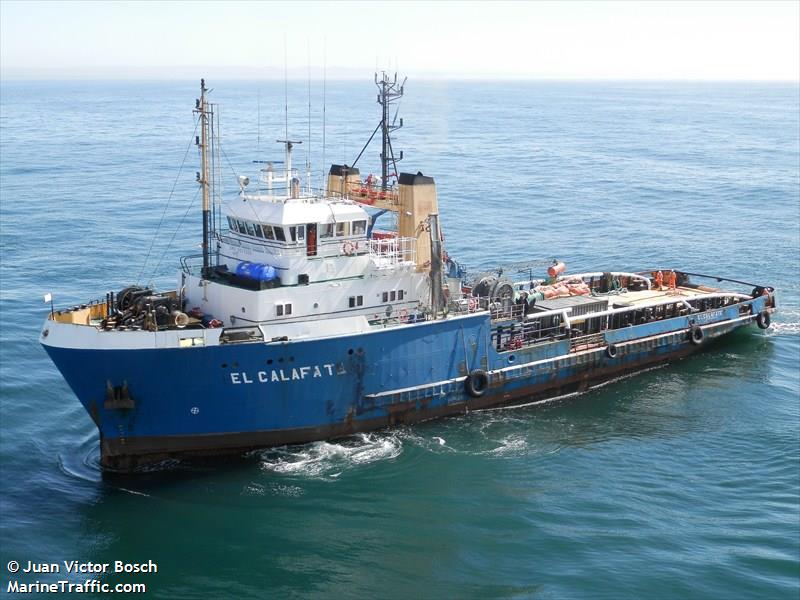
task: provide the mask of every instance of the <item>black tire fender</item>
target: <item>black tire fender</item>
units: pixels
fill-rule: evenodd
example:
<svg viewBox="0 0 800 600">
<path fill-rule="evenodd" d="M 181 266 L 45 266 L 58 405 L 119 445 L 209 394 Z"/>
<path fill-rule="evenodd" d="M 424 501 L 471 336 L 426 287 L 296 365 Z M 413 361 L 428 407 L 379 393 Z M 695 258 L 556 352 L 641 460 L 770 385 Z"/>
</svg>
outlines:
<svg viewBox="0 0 800 600">
<path fill-rule="evenodd" d="M 690 328 L 689 333 L 689 338 L 692 344 L 699 346 L 703 342 L 704 338 L 704 332 L 699 326 L 695 325 Z"/>
<path fill-rule="evenodd" d="M 618 350 L 615 344 L 609 344 L 606 349 L 606 353 L 607 357 L 612 359 L 616 357 L 618 353 Z"/>
<path fill-rule="evenodd" d="M 465 381 L 465 389 L 470 396 L 477 398 L 483 396 L 487 391 L 489 384 L 489 378 L 487 373 L 482 370 L 473 370 L 467 377 Z"/>
<path fill-rule="evenodd" d="M 771 323 L 771 318 L 770 314 L 766 311 L 762 311 L 762 312 L 758 314 L 756 318 L 756 322 L 759 328 L 766 329 L 770 327 Z"/>
</svg>

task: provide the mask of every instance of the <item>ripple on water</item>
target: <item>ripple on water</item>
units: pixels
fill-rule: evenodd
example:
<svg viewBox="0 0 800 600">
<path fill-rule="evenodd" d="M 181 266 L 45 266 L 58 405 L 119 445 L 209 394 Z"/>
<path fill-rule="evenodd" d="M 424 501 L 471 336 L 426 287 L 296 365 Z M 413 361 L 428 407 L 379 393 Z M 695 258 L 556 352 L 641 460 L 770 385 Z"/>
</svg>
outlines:
<svg viewBox="0 0 800 600">
<path fill-rule="evenodd" d="M 93 483 L 102 482 L 102 471 L 100 463 L 100 450 L 97 433 L 86 434 L 78 445 L 68 450 L 62 450 L 58 455 L 58 465 L 61 472 L 71 478 Z"/>
</svg>

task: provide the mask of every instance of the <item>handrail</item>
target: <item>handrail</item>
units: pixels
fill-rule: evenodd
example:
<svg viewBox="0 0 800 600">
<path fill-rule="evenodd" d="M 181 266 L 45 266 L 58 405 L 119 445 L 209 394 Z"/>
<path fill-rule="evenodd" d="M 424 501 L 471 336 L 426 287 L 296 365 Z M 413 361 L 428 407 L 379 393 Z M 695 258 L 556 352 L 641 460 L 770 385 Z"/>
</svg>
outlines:
<svg viewBox="0 0 800 600">
<path fill-rule="evenodd" d="M 376 261 L 385 261 L 392 265 L 397 265 L 416 262 L 416 238 L 408 237 L 393 237 L 382 239 L 367 239 L 367 246 L 370 258 Z"/>
<path fill-rule="evenodd" d="M 717 282 L 721 282 L 725 281 L 738 284 L 756 287 L 765 287 L 763 285 L 718 276 L 687 272 L 688 271 L 676 271 L 676 274 L 681 274 L 689 276 L 699 277 L 716 280 Z M 664 269 L 652 269 L 638 272 L 641 275 L 653 272 L 660 270 L 664 271 Z"/>
</svg>

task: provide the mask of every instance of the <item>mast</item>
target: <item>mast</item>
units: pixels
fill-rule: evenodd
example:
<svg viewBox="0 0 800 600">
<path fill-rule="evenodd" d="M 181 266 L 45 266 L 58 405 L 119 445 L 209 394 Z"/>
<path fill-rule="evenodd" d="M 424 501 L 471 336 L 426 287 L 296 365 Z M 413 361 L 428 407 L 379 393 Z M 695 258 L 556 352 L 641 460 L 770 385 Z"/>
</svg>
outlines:
<svg viewBox="0 0 800 600">
<path fill-rule="evenodd" d="M 390 125 L 389 118 L 391 105 L 399 101 L 404 93 L 405 78 L 401 84 L 397 84 L 397 73 L 391 81 L 384 70 L 379 82 L 377 72 L 375 74 L 375 82 L 379 90 L 377 101 L 381 106 L 382 110 L 381 119 L 373 132 L 353 162 L 352 167 L 356 166 L 361 157 L 380 129 L 382 134 L 382 147 L 380 156 L 381 164 L 381 187 L 384 192 L 389 188 L 388 179 L 391 174 L 397 175 L 397 162 L 403 159 L 403 151 L 400 152 L 399 157 L 395 157 L 390 138 L 390 133 L 403 127 L 403 118 L 399 120 L 399 125 L 395 125 L 397 110 Z"/>
<path fill-rule="evenodd" d="M 206 277 L 210 269 L 209 235 L 210 231 L 210 171 L 208 146 L 211 138 L 210 131 L 210 110 L 205 98 L 206 91 L 205 80 L 201 78 L 201 96 L 196 101 L 194 112 L 199 114 L 201 134 L 195 143 L 200 147 L 201 159 L 201 170 L 197 175 L 197 181 L 201 184 L 202 196 L 203 238 L 202 243 L 203 266 L 202 275 Z"/>
<path fill-rule="evenodd" d="M 398 85 L 396 72 L 391 81 L 384 70 L 379 82 L 375 73 L 375 82 L 379 90 L 378 101 L 382 108 L 382 118 L 380 126 L 382 132 L 381 169 L 381 187 L 384 191 L 388 189 L 388 179 L 390 172 L 397 173 L 396 163 L 404 157 L 401 150 L 399 158 L 395 158 L 390 139 L 390 133 L 402 127 L 404 122 L 401 117 L 399 124 L 389 123 L 390 106 L 403 96 L 405 79 Z"/>
<path fill-rule="evenodd" d="M 289 195 L 292 177 L 292 149 L 295 144 L 302 144 L 302 141 L 294 141 L 288 140 L 288 135 L 286 140 L 276 140 L 276 142 L 284 144 L 285 148 L 285 182 L 287 195 Z"/>
</svg>

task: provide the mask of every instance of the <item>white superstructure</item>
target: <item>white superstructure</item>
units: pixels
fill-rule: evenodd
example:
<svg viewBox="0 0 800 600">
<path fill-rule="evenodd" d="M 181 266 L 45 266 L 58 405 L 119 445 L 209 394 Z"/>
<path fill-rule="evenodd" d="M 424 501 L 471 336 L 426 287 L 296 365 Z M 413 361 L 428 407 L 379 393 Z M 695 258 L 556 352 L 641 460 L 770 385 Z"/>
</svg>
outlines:
<svg viewBox="0 0 800 600">
<path fill-rule="evenodd" d="M 242 178 L 239 196 L 221 206 L 226 230 L 215 233 L 216 249 L 214 265 L 209 270 L 187 263 L 181 273 L 179 289 L 186 310 L 213 316 L 227 326 L 265 325 L 362 316 L 372 321 L 395 319 L 402 321 L 414 320 L 429 309 L 431 299 L 430 262 L 420 263 L 417 249 L 422 246 L 430 256 L 430 233 L 426 214 L 412 208 L 417 194 L 410 188 L 404 196 L 418 222 L 405 228 L 415 235 L 403 235 L 399 232 L 373 232 L 373 220 L 365 205 L 335 191 L 316 194 L 308 190 L 301 191 L 299 180 L 286 176 L 286 190 L 275 190 L 271 180 L 266 190 L 247 191 L 249 180 Z M 286 143 L 287 166 L 291 164 L 291 143 Z"/>
</svg>

